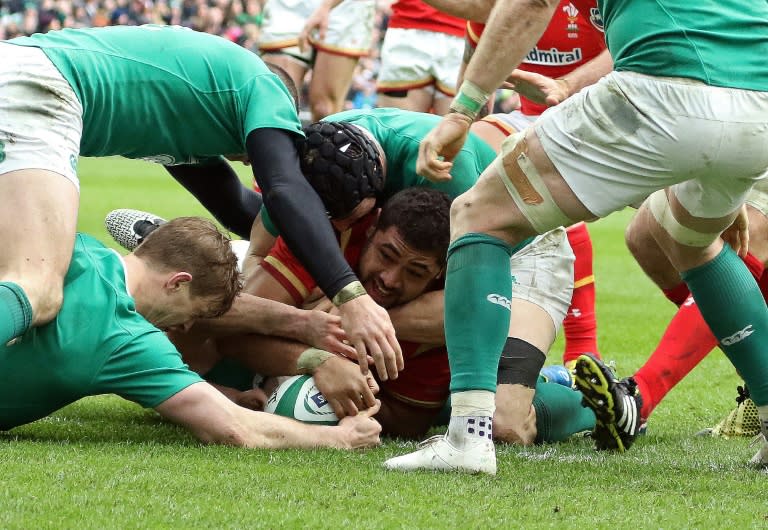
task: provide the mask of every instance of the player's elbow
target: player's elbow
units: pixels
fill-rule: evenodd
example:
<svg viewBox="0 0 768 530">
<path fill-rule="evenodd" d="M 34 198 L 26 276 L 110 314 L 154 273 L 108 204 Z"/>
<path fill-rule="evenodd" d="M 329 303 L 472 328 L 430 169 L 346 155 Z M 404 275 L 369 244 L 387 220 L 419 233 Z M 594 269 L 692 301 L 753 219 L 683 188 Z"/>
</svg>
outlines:
<svg viewBox="0 0 768 530">
<path fill-rule="evenodd" d="M 252 447 L 256 445 L 249 438 L 246 429 L 237 422 L 233 422 L 229 424 L 220 426 L 213 430 L 197 433 L 198 438 L 204 443 L 209 444 L 234 446 L 235 447 Z"/>
</svg>

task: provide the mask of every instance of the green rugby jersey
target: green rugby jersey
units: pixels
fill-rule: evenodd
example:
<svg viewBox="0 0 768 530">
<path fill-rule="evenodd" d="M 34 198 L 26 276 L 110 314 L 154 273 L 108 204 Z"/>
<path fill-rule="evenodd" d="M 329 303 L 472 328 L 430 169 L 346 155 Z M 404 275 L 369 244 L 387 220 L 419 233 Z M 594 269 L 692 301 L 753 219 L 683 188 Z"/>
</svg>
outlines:
<svg viewBox="0 0 768 530">
<path fill-rule="evenodd" d="M 630 71 L 657 76 L 691 78 L 716 86 L 744 89 L 768 91 L 768 3 L 764 0 L 597 0 L 605 26 L 606 39 L 617 71 Z"/>
<path fill-rule="evenodd" d="M 0 429 L 7 429 L 41 418 L 66 405 L 88 395 L 113 393 L 148 407 L 154 407 L 190 385 L 202 381 L 198 375 L 188 369 L 177 350 L 164 333 L 155 327 L 136 312 L 134 301 L 127 291 L 124 266 L 120 256 L 90 236 L 77 234 L 72 260 L 64 281 L 64 298 L 62 308 L 54 320 L 42 326 L 30 328 L 15 344 L 0 346 Z"/>
<path fill-rule="evenodd" d="M 6 41 L 14 44 L 38 47 L 47 55 L 73 88 L 84 109 L 81 156 L 121 155 L 130 158 L 141 158 L 168 165 L 193 163 L 221 155 L 240 155 L 245 153 L 245 139 L 252 130 L 265 127 L 283 129 L 302 134 L 294 102 L 287 89 L 255 54 L 223 38 L 179 27 L 147 25 L 136 27 L 117 27 L 55 31 Z"/>
<path fill-rule="evenodd" d="M 350 110 L 328 116 L 325 121 L 341 121 L 348 122 L 366 129 L 379 142 L 386 157 L 386 181 L 381 203 L 399 191 L 410 187 L 421 186 L 441 190 L 453 198 L 463 193 L 473 186 L 482 172 L 496 157 L 496 153 L 489 145 L 471 132 L 460 153 L 454 160 L 451 171 L 452 179 L 446 182 L 432 182 L 416 172 L 416 163 L 420 141 L 439 123 L 441 116 L 390 108 L 380 108 L 371 110 Z M 278 234 L 266 209 L 262 209 L 262 221 L 266 229 L 274 235 Z"/>
</svg>

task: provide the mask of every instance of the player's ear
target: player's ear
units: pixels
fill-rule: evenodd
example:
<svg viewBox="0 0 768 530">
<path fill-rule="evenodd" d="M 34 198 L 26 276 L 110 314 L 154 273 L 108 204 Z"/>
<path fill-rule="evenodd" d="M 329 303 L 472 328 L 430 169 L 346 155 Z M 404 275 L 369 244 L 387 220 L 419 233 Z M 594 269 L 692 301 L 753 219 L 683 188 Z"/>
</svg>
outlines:
<svg viewBox="0 0 768 530">
<path fill-rule="evenodd" d="M 179 272 L 175 273 L 167 279 L 164 286 L 168 289 L 172 291 L 178 290 L 186 283 L 192 280 L 192 275 L 187 272 Z"/>
</svg>

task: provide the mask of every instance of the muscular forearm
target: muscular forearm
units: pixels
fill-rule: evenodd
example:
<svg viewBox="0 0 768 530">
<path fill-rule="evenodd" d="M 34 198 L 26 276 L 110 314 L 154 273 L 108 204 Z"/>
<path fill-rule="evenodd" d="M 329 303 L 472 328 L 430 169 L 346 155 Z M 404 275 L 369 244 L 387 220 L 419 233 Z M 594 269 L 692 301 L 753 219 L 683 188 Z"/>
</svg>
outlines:
<svg viewBox="0 0 768 530">
<path fill-rule="evenodd" d="M 427 292 L 411 302 L 390 309 L 389 314 L 396 331 L 398 339 L 429 344 L 445 344 L 444 321 L 444 290 Z"/>
<path fill-rule="evenodd" d="M 299 373 L 297 362 L 302 352 L 306 351 L 308 346 L 299 342 L 272 336 L 258 335 L 239 335 L 219 338 L 216 342 L 218 352 L 221 356 L 236 359 L 252 372 L 267 376 L 295 375 Z"/>
<path fill-rule="evenodd" d="M 488 17 L 494 4 L 495 0 L 478 0 L 474 1 L 458 0 L 425 0 L 426 3 L 438 10 L 456 17 L 483 23 Z"/>
<path fill-rule="evenodd" d="M 486 92 L 491 93 L 501 86 L 509 73 L 518 66 L 529 51 L 533 48 L 545 29 L 558 3 L 553 0 L 524 1 L 520 0 L 498 0 L 492 10 L 482 36 L 464 74 L 464 79 L 470 81 Z M 504 54 L 498 51 L 504 49 Z"/>
<path fill-rule="evenodd" d="M 307 312 L 289 305 L 244 293 L 241 293 L 236 299 L 231 309 L 224 316 L 214 319 L 199 320 L 195 324 L 195 329 L 204 329 L 219 335 L 229 335 L 243 333 L 251 333 L 276 336 L 301 340 L 305 337 L 308 316 Z"/>
<path fill-rule="evenodd" d="M 593 84 L 601 78 L 611 72 L 613 68 L 613 62 L 609 51 L 606 49 L 596 57 L 565 75 L 561 76 L 562 80 L 566 81 L 569 91 L 570 96 L 585 87 Z"/>
</svg>

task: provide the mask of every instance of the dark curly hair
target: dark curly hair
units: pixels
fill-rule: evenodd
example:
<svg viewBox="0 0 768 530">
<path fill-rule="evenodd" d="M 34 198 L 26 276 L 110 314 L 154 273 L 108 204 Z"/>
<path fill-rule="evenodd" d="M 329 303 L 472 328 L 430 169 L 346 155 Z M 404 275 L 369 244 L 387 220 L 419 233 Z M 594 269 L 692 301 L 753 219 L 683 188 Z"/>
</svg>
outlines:
<svg viewBox="0 0 768 530">
<path fill-rule="evenodd" d="M 434 255 L 444 265 L 450 240 L 450 207 L 453 200 L 445 193 L 435 189 L 423 187 L 411 187 L 398 192 L 389 199 L 382 208 L 377 225 L 377 230 L 385 230 L 392 226 L 396 227 L 399 233 L 410 247 Z"/>
</svg>

